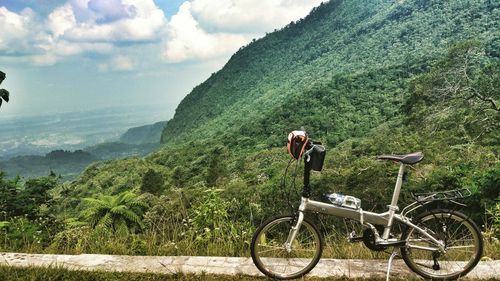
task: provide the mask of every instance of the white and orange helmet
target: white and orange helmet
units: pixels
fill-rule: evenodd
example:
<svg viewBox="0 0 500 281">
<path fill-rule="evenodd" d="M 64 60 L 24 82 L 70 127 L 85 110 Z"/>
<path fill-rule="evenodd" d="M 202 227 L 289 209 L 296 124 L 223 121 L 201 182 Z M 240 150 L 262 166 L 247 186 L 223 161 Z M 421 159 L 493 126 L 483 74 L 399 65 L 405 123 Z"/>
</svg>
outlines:
<svg viewBox="0 0 500 281">
<path fill-rule="evenodd" d="M 305 131 L 297 130 L 293 131 L 288 134 L 288 139 L 287 148 L 290 155 L 297 160 L 300 159 L 304 152 L 306 147 L 309 140 L 307 135 Z"/>
</svg>

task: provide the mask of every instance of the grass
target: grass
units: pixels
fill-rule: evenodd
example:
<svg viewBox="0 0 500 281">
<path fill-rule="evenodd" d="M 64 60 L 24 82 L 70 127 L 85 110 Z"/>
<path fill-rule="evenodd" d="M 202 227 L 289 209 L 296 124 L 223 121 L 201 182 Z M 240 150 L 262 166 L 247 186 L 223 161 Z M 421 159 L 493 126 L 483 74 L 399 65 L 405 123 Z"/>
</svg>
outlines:
<svg viewBox="0 0 500 281">
<path fill-rule="evenodd" d="M 241 245 L 237 245 L 229 242 L 209 243 L 205 243 L 198 245 L 187 240 L 183 240 L 174 242 L 157 243 L 152 239 L 148 239 L 144 244 L 144 248 L 137 250 L 137 246 L 129 241 L 97 239 L 88 243 L 83 249 L 59 249 L 38 247 L 10 248 L 5 248 L 0 246 L 0 252 L 16 252 L 46 254 L 104 254 L 127 255 L 174 256 L 228 256 L 245 257 L 249 256 L 250 252 L 248 243 Z M 349 243 L 346 238 L 342 239 L 337 237 L 326 236 L 325 241 L 322 258 L 351 259 L 387 259 L 388 255 L 386 252 L 375 252 L 370 250 L 361 243 Z M 485 238 L 483 257 L 488 260 L 491 259 L 496 260 L 500 259 L 500 242 L 492 239 Z M 391 247 L 386 251 L 392 251 Z"/>
<path fill-rule="evenodd" d="M 197 280 L 218 281 L 236 281 L 271 280 L 264 277 L 256 277 L 240 275 L 228 276 L 230 275 L 216 275 L 202 274 L 198 275 L 186 274 L 164 274 L 142 273 L 109 272 L 97 271 L 74 271 L 58 267 L 51 267 L 47 268 L 41 267 L 18 267 L 0 266 L 0 280 L 17 281 L 64 281 L 117 281 L 121 280 L 134 281 L 149 281 L 190 280 L 199 281 Z M 344 277 L 332 277 L 326 278 L 306 277 L 298 280 L 321 281 L 343 281 L 352 280 L 381 281 L 386 279 L 380 278 L 355 278 L 351 279 Z M 421 279 L 410 279 L 406 278 L 402 279 L 394 278 L 390 280 L 423 280 Z M 497 278 L 492 278 L 487 281 L 500 280 Z"/>
<path fill-rule="evenodd" d="M 134 281 L 149 281 L 190 280 L 199 281 L 197 280 L 218 281 L 236 281 L 271 280 L 264 277 L 256 277 L 240 275 L 231 276 L 227 275 L 216 275 L 202 274 L 198 275 L 186 274 L 164 274 L 142 273 L 109 272 L 97 271 L 74 271 L 58 267 L 18 267 L 0 266 L 0 280 L 4 281 L 64 281 L 117 281 L 121 280 Z M 300 280 L 319 281 L 341 281 L 354 280 L 381 281 L 386 279 L 378 278 L 359 278 L 351 279 L 344 277 L 333 277 L 325 278 L 307 277 Z M 391 280 L 422 280 L 420 279 L 411 279 L 405 278 L 403 279 L 391 278 Z M 491 281 L 500 279 L 487 279 Z"/>
</svg>

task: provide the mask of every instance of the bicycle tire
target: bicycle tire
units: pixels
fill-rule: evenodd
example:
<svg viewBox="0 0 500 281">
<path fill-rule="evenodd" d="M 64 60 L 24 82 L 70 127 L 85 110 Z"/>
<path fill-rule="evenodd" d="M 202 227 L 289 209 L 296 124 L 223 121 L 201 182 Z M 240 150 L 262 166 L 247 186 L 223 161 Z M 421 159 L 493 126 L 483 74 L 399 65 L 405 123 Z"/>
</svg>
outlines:
<svg viewBox="0 0 500 281">
<path fill-rule="evenodd" d="M 426 251 L 416 252 L 420 249 L 413 249 L 409 246 L 401 248 L 401 254 L 404 261 L 411 270 L 425 278 L 433 280 L 454 280 L 464 276 L 468 273 L 478 264 L 483 252 L 483 242 L 482 235 L 477 225 L 464 214 L 460 212 L 444 209 L 437 209 L 431 211 L 425 212 L 417 216 L 414 221 L 417 226 L 421 227 L 433 232 L 433 236 L 437 237 L 445 243 L 445 249 L 448 251 L 442 256 L 434 257 L 434 255 L 442 255 L 435 252 Z M 409 227 L 404 230 L 401 240 L 406 240 L 410 244 L 412 240 L 420 242 L 425 241 L 425 237 L 419 237 L 419 232 Z M 441 272 L 443 265 L 454 270 Z M 423 259 L 431 252 L 432 262 L 432 267 L 429 259 Z M 467 249 L 472 248 L 474 249 L 468 253 L 463 250 L 453 251 L 457 249 Z M 434 246 L 431 242 L 427 240 L 426 244 Z M 461 235 L 460 239 L 455 238 L 459 235 Z M 464 243 L 464 245 L 459 245 L 459 243 Z"/>
<path fill-rule="evenodd" d="M 323 248 L 323 237 L 314 224 L 305 217 L 296 239 L 292 244 L 292 252 L 287 252 L 283 246 L 286 241 L 290 229 L 295 220 L 296 215 L 281 215 L 270 218 L 259 227 L 252 238 L 251 247 L 251 253 L 252 259 L 257 268 L 268 277 L 284 280 L 299 278 L 310 272 L 320 260 Z M 280 263 L 285 263 L 284 268 L 280 271 Z M 305 253 L 311 252 L 311 257 L 305 257 Z M 286 271 L 288 264 L 290 272 Z M 272 250 L 261 250 L 267 248 Z M 268 251 L 276 251 L 271 253 Z"/>
</svg>

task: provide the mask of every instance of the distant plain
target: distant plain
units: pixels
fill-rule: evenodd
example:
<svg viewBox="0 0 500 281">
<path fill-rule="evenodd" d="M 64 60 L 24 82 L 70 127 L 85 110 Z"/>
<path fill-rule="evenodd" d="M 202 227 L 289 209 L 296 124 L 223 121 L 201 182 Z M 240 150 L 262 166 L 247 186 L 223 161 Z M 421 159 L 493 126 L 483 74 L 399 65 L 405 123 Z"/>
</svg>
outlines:
<svg viewBox="0 0 500 281">
<path fill-rule="evenodd" d="M 158 121 L 166 120 L 171 117 L 162 106 L 130 106 L 128 107 L 115 107 L 76 112 L 56 113 L 38 116 L 0 116 L 0 161 L 9 159 L 16 156 L 25 155 L 43 155 L 53 150 L 59 149 L 68 150 L 84 149 L 85 147 L 116 140 L 131 127 L 151 124 Z"/>
</svg>

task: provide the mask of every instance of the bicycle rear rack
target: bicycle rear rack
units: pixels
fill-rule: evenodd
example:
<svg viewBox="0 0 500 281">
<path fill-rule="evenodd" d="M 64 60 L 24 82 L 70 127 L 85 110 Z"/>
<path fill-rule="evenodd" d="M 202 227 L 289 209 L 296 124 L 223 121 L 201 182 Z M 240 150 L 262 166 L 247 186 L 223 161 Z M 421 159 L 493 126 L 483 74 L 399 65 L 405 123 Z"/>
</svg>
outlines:
<svg viewBox="0 0 500 281">
<path fill-rule="evenodd" d="M 432 192 L 422 193 L 410 193 L 414 199 L 416 201 L 408 205 L 401 211 L 401 215 L 405 216 L 419 208 L 434 202 L 443 201 L 448 201 L 457 205 L 465 207 L 466 205 L 455 201 L 464 198 L 471 196 L 472 192 L 466 188 L 458 189 L 443 191 Z"/>
<path fill-rule="evenodd" d="M 444 191 L 437 192 L 419 193 L 412 193 L 412 196 L 416 201 L 421 202 L 444 201 L 442 200 L 453 200 L 465 198 L 470 196 L 472 193 L 469 189 L 465 188 L 461 189 L 459 189 Z"/>
</svg>

